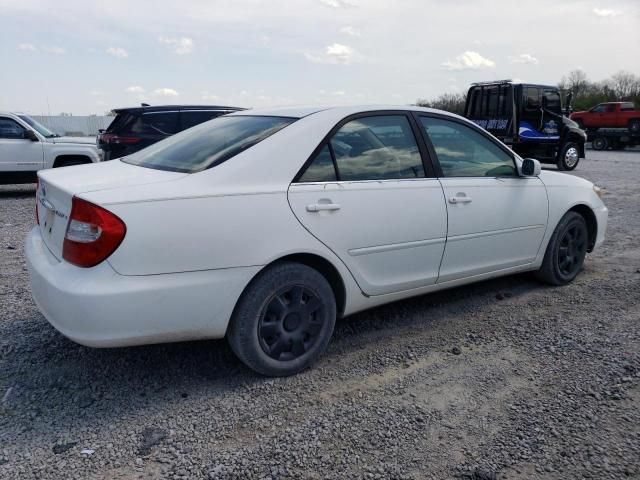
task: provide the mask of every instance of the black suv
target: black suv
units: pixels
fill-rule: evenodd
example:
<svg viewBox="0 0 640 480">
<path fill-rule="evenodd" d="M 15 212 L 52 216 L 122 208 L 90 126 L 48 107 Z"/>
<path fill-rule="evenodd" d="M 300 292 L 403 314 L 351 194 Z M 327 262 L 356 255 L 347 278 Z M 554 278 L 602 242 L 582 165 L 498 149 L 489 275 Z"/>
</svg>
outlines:
<svg viewBox="0 0 640 480">
<path fill-rule="evenodd" d="M 177 105 L 161 106 L 150 106 L 144 105 L 139 107 L 114 109 L 116 116 L 107 129 L 99 133 L 96 140 L 98 146 L 104 153 L 104 160 L 110 160 L 131 154 L 179 132 L 222 115 L 243 109 L 242 108 L 222 106 L 181 106 Z"/>
<path fill-rule="evenodd" d="M 505 143 L 521 156 L 535 158 L 544 163 L 555 163 L 560 170 L 573 170 L 585 155 L 584 150 L 586 135 L 575 122 L 565 116 L 566 111 L 570 111 L 570 98 L 566 99 L 566 109 L 563 113 L 560 90 L 553 86 L 515 83 L 509 80 L 474 83 L 468 91 L 464 116 L 488 131 Z"/>
</svg>

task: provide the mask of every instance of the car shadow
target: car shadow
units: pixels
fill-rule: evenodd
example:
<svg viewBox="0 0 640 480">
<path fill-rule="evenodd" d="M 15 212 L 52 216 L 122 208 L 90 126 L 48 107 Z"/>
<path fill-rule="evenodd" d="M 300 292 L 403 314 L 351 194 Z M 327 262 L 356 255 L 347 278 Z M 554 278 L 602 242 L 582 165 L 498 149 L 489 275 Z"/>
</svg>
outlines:
<svg viewBox="0 0 640 480">
<path fill-rule="evenodd" d="M 94 349 L 75 344 L 58 333 L 38 313 L 39 319 L 22 319 L 15 333 L 24 339 L 11 355 L 2 355 L 4 364 L 0 371 L 13 391 L 11 400 L 4 405 L 5 411 L 26 431 L 35 428 L 27 412 L 33 408 L 32 401 L 19 400 L 38 398 L 39 422 L 81 426 L 100 420 L 108 422 L 150 407 L 162 411 L 163 407 L 193 399 L 231 398 L 250 387 L 275 381 L 252 372 L 237 359 L 224 340 L 214 340 L 110 349 Z M 446 336 L 446 322 L 438 322 L 439 318 L 472 308 L 480 308 L 494 302 L 518 296 L 543 287 L 528 274 L 521 274 L 442 291 L 400 301 L 353 315 L 338 322 L 324 361 L 319 361 L 326 371 L 341 363 L 336 361 L 343 354 L 366 347 L 380 341 L 380 335 L 387 341 L 401 337 L 414 328 L 432 328 Z M 320 374 L 312 369 L 297 376 L 274 380 L 299 387 Z"/>
<path fill-rule="evenodd" d="M 36 190 L 36 184 L 30 184 L 26 185 L 0 185 L 0 199 L 5 198 L 11 198 L 18 199 L 31 197 L 35 196 Z"/>
</svg>

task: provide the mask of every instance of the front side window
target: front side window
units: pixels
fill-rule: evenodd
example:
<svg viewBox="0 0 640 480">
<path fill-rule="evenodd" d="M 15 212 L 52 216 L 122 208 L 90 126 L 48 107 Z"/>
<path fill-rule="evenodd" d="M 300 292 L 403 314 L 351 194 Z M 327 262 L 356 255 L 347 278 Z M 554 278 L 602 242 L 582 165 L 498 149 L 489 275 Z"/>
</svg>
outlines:
<svg viewBox="0 0 640 480">
<path fill-rule="evenodd" d="M 487 137 L 470 127 L 457 122 L 436 118 L 420 116 L 420 121 L 435 150 L 444 177 L 482 177 L 517 176 L 517 172 L 513 158 L 501 148 Z"/>
<path fill-rule="evenodd" d="M 540 110 L 540 89 L 532 87 L 528 87 L 526 90 L 526 95 L 525 99 L 526 103 L 526 110 Z"/>
<path fill-rule="evenodd" d="M 217 165 L 250 148 L 295 121 L 294 118 L 265 116 L 223 116 L 179 133 L 120 160 L 126 163 L 155 169 L 189 173 L 194 173 Z"/>
<path fill-rule="evenodd" d="M 607 105 L 606 108 L 607 113 L 615 113 L 616 109 L 615 105 Z"/>
<path fill-rule="evenodd" d="M 425 176 L 424 169 L 418 147 L 409 122 L 405 115 L 385 115 L 359 118 L 351 121 L 342 126 L 330 140 L 332 150 L 335 158 L 339 179 L 345 181 L 396 179 L 419 178 Z"/>
<path fill-rule="evenodd" d="M 599 104 L 601 105 L 598 105 L 591 110 L 592 113 L 604 113 L 605 111 L 605 107 L 603 104 Z"/>
<path fill-rule="evenodd" d="M 544 94 L 546 99 L 546 106 L 547 110 L 554 112 L 561 113 L 561 104 L 560 95 L 558 91 L 552 90 L 545 90 Z"/>
<path fill-rule="evenodd" d="M 25 131 L 23 127 L 13 120 L 13 119 L 5 117 L 0 117 L 0 138 L 7 139 L 23 139 Z"/>
</svg>

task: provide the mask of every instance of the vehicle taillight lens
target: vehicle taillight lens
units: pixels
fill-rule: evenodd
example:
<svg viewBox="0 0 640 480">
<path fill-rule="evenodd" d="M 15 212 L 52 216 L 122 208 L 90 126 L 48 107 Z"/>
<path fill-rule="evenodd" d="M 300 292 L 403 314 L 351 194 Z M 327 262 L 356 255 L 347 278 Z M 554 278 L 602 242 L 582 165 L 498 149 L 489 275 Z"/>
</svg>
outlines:
<svg viewBox="0 0 640 480">
<path fill-rule="evenodd" d="M 99 134 L 99 143 L 116 144 L 135 144 L 141 141 L 141 137 L 121 136 L 110 133 Z"/>
<path fill-rule="evenodd" d="M 73 196 L 71 212 L 63 245 L 63 259 L 77 266 L 86 268 L 95 266 L 104 260 L 115 251 L 125 237 L 126 231 L 126 226 L 122 220 L 112 213 L 103 208 Z"/>
</svg>

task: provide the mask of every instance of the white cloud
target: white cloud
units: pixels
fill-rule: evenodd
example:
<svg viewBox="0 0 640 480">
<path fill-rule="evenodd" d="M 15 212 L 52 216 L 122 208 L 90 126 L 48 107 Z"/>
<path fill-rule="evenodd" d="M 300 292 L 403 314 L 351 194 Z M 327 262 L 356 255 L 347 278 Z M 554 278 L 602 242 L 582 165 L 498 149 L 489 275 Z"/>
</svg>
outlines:
<svg viewBox="0 0 640 480">
<path fill-rule="evenodd" d="M 173 53 L 177 55 L 187 55 L 192 53 L 194 46 L 193 40 L 187 37 L 177 38 L 172 38 L 160 36 L 157 40 L 162 44 L 168 45 Z"/>
<path fill-rule="evenodd" d="M 510 56 L 509 61 L 514 64 L 532 64 L 536 65 L 539 64 L 539 60 L 533 55 L 527 53 L 523 53 L 516 56 Z"/>
<path fill-rule="evenodd" d="M 18 51 L 19 50 L 28 51 L 37 51 L 37 48 L 33 45 L 29 43 L 22 43 L 17 46 Z"/>
<path fill-rule="evenodd" d="M 55 46 L 50 46 L 46 47 L 42 47 L 45 52 L 57 55 L 62 55 L 66 54 L 66 50 L 63 48 Z"/>
<path fill-rule="evenodd" d="M 125 89 L 125 92 L 128 93 L 143 93 L 146 91 L 145 90 L 142 86 L 138 86 L 137 85 L 133 86 L 130 86 Z"/>
<path fill-rule="evenodd" d="M 220 97 L 207 91 L 203 91 L 201 95 L 202 100 L 209 101 L 216 101 L 220 100 Z"/>
<path fill-rule="evenodd" d="M 117 58 L 126 58 L 128 57 L 128 53 L 125 49 L 118 47 L 108 47 L 105 52 Z"/>
<path fill-rule="evenodd" d="M 475 70 L 493 68 L 496 66 L 495 62 L 489 59 L 484 57 L 477 52 L 473 51 L 465 51 L 465 52 L 455 57 L 455 60 L 448 60 L 441 65 L 450 70 Z"/>
<path fill-rule="evenodd" d="M 153 95 L 157 96 L 172 97 L 178 96 L 179 94 L 175 89 L 169 88 L 163 87 L 165 88 L 160 88 L 156 89 L 153 91 Z"/>
<path fill-rule="evenodd" d="M 309 53 L 305 53 L 306 58 L 310 61 L 314 63 L 345 64 L 350 64 L 357 55 L 354 49 L 348 46 L 336 43 L 334 43 L 326 47 L 324 55 L 320 55 Z"/>
<path fill-rule="evenodd" d="M 606 9 L 594 8 L 593 11 L 594 14 L 600 17 L 614 17 L 620 15 L 622 12 L 616 10 L 610 9 Z"/>
<path fill-rule="evenodd" d="M 351 26 L 345 26 L 340 29 L 340 32 L 354 37 L 360 37 L 361 35 L 360 31 Z"/>
<path fill-rule="evenodd" d="M 342 8 L 351 6 L 353 5 L 349 2 L 345 0 L 319 0 L 320 3 L 328 7 L 335 8 Z"/>
</svg>

